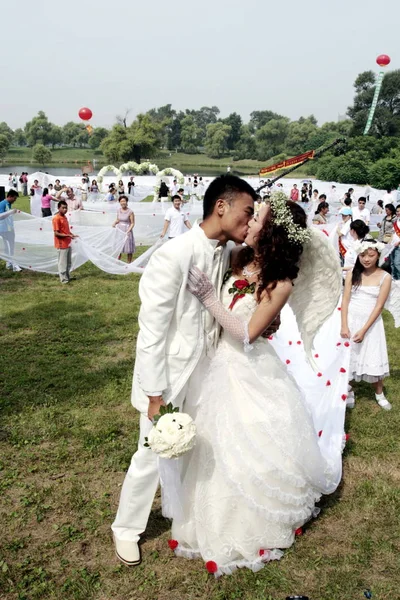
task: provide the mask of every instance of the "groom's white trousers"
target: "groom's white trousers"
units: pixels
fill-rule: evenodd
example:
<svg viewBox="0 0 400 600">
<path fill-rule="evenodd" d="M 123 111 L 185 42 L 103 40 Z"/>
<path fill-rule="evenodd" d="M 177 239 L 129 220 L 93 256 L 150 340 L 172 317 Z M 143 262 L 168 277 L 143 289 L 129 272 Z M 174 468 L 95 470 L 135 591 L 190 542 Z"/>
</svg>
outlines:
<svg viewBox="0 0 400 600">
<path fill-rule="evenodd" d="M 138 541 L 141 533 L 145 531 L 155 495 L 159 483 L 158 456 L 143 444 L 153 425 L 146 415 L 140 414 L 140 434 L 137 452 L 133 456 L 122 487 L 119 505 L 116 517 L 112 526 L 112 530 L 116 538 L 125 541 Z M 195 375 L 198 365 L 185 386 L 173 403 L 177 406 L 182 406 L 190 383 L 196 379 Z"/>
</svg>

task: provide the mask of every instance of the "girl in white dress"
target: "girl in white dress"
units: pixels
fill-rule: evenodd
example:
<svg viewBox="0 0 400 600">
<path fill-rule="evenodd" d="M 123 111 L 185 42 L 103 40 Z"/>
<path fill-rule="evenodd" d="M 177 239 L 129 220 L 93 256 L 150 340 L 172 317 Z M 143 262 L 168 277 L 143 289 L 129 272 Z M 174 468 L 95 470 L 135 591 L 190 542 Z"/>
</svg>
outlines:
<svg viewBox="0 0 400 600">
<path fill-rule="evenodd" d="M 385 410 L 390 410 L 391 406 L 383 392 L 383 379 L 389 375 L 389 367 L 384 325 L 381 314 L 390 292 L 392 280 L 390 275 L 378 267 L 380 252 L 384 249 L 384 245 L 373 240 L 354 242 L 353 246 L 358 255 L 354 268 L 347 274 L 345 284 L 341 310 L 341 336 L 350 340 L 351 350 L 349 381 L 366 381 L 371 383 L 374 389 L 377 403 Z M 354 392 L 350 391 L 350 400 Z"/>
<path fill-rule="evenodd" d="M 270 206 L 262 206 L 258 215 L 250 222 L 246 248 L 238 248 L 233 261 L 233 273 L 225 280 L 221 302 L 207 277 L 194 268 L 189 275 L 189 289 L 224 328 L 214 357 L 209 362 L 205 361 L 203 377 L 187 393 L 184 409 L 196 419 L 197 441 L 194 451 L 183 457 L 181 486 L 178 490 L 179 508 L 175 510 L 170 545 L 178 556 L 204 559 L 208 570 L 217 576 L 230 573 L 238 567 L 247 567 L 257 572 L 267 561 L 281 558 L 283 549 L 292 546 L 296 530 L 313 516 L 316 503 L 322 494 L 333 493 L 341 480 L 341 453 L 343 448 L 345 400 L 343 393 L 347 388 L 347 368 L 337 369 L 328 381 L 324 372 L 322 387 L 327 392 L 318 415 L 314 415 L 303 394 L 267 339 L 260 336 L 292 295 L 292 309 L 299 317 L 314 301 L 320 309 L 310 318 L 299 319 L 304 345 L 309 352 L 316 329 L 335 310 L 341 289 L 341 274 L 335 251 L 325 236 L 306 227 L 306 214 L 298 204 L 292 202 L 274 203 L 273 198 Z M 314 373 L 314 379 L 321 382 L 322 373 Z M 296 283 L 303 290 L 296 299 Z M 168 497 L 168 485 L 163 488 L 164 498 Z M 325 284 L 331 292 L 326 294 Z"/>
</svg>

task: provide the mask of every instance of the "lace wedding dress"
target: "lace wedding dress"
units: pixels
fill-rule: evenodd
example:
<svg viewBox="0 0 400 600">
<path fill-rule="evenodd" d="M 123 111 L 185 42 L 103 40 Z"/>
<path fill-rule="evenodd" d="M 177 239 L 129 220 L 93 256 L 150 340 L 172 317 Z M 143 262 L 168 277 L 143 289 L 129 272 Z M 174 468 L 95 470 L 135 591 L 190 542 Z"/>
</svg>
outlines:
<svg viewBox="0 0 400 600">
<path fill-rule="evenodd" d="M 238 567 L 248 567 L 257 572 L 268 560 L 279 559 L 282 555 L 281 550 L 293 544 L 296 530 L 313 516 L 315 504 L 322 494 L 333 493 L 341 480 L 341 454 L 343 447 L 345 403 L 340 395 L 347 387 L 347 375 L 342 376 L 340 387 L 333 381 L 327 381 L 309 367 L 317 383 L 324 388 L 323 407 L 319 406 L 317 415 L 313 415 L 312 407 L 270 342 L 262 337 L 253 343 L 251 351 L 245 352 L 242 344 L 223 331 L 215 356 L 204 365 L 204 377 L 196 392 L 191 391 L 185 402 L 185 411 L 194 416 L 198 431 L 196 448 L 181 460 L 180 516 L 172 521 L 172 537 L 178 544 L 175 554 L 189 558 L 201 557 L 206 562 L 211 561 L 217 575 L 231 572 Z M 248 322 L 257 305 L 254 297 L 248 294 L 234 305 L 232 312 Z M 228 291 L 235 278 L 229 278 L 222 291 L 222 302 L 227 308 L 233 298 Z"/>
</svg>

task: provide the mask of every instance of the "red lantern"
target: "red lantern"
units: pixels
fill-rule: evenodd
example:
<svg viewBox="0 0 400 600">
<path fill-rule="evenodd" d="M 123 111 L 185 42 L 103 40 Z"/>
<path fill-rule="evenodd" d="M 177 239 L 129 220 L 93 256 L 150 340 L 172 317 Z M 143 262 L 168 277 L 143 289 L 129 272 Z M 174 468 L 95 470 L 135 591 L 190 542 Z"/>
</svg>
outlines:
<svg viewBox="0 0 400 600">
<path fill-rule="evenodd" d="M 80 118 L 85 121 L 87 121 L 91 119 L 93 115 L 92 111 L 88 108 L 86 107 L 84 107 L 80 109 L 78 113 Z"/>
<path fill-rule="evenodd" d="M 391 61 L 390 57 L 388 55 L 384 54 L 380 55 L 379 55 L 376 60 L 377 64 L 381 67 L 385 67 L 389 65 Z"/>
</svg>

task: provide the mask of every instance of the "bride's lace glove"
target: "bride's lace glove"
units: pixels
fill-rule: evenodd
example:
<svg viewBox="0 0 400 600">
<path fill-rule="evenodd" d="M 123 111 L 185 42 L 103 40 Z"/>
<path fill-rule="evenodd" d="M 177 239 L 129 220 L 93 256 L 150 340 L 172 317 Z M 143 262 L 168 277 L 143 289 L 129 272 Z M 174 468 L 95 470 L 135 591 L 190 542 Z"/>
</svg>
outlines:
<svg viewBox="0 0 400 600">
<path fill-rule="evenodd" d="M 248 324 L 226 309 L 217 297 L 216 291 L 212 283 L 206 274 L 201 271 L 196 267 L 192 267 L 189 272 L 188 277 L 187 289 L 191 293 L 200 301 L 226 332 L 237 341 L 243 343 L 245 351 L 249 351 L 253 348 L 249 343 Z"/>
</svg>

